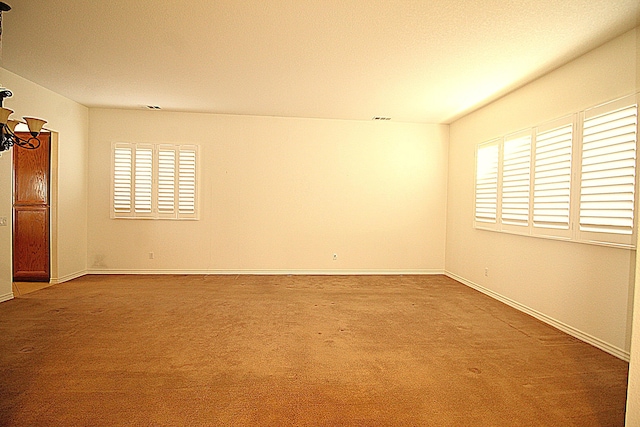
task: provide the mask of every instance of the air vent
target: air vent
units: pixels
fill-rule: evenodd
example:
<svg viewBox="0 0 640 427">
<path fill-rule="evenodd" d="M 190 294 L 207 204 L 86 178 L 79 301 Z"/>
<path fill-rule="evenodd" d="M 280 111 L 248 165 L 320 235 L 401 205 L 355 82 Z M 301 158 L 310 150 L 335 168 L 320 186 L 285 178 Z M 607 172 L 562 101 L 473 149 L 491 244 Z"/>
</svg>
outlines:
<svg viewBox="0 0 640 427">
<path fill-rule="evenodd" d="M 148 105 L 146 106 L 148 109 L 155 110 L 160 110 L 161 108 L 160 106 L 154 105 Z"/>
<path fill-rule="evenodd" d="M 374 116 L 372 119 L 372 120 L 377 121 L 388 121 L 392 119 L 390 117 L 378 116 Z"/>
</svg>

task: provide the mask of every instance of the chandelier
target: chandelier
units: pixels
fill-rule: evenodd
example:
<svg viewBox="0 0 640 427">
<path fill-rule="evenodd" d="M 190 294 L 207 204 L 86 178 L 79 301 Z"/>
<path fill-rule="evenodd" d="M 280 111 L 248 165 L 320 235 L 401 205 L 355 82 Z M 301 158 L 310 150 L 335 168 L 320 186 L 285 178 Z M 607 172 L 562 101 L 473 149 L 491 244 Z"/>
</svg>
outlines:
<svg viewBox="0 0 640 427">
<path fill-rule="evenodd" d="M 3 107 L 4 98 L 12 96 L 12 92 L 8 89 L 4 88 L 0 88 L 0 152 L 8 150 L 15 145 L 22 148 L 29 149 L 36 149 L 41 145 L 38 136 L 42 128 L 46 121 L 38 118 L 30 117 L 23 117 L 24 122 L 27 124 L 29 131 L 27 138 L 22 138 L 15 133 L 16 126 L 22 122 L 8 118 L 13 112 L 13 110 Z"/>
<path fill-rule="evenodd" d="M 22 122 L 8 118 L 14 111 L 3 106 L 4 99 L 12 96 L 13 94 L 8 88 L 0 88 L 0 153 L 9 149 L 15 145 L 22 148 L 29 149 L 35 149 L 40 146 L 40 142 L 38 136 L 42 128 L 46 121 L 38 118 L 30 117 L 23 117 L 24 122 L 28 125 L 29 132 L 27 137 L 20 137 L 15 132 L 16 126 Z M 8 11 L 12 8 L 4 2 L 0 2 L 0 50 L 1 48 L 2 22 L 2 12 Z"/>
</svg>

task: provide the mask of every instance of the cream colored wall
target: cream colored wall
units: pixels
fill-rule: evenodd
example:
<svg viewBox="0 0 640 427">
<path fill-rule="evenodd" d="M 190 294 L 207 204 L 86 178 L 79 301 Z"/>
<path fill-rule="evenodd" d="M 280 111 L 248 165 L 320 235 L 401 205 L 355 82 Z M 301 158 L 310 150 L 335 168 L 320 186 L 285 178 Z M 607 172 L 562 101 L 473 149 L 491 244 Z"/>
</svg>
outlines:
<svg viewBox="0 0 640 427">
<path fill-rule="evenodd" d="M 93 271 L 152 272 L 443 272 L 444 266 L 448 126 L 398 123 L 241 116 L 101 109 L 90 109 L 89 269 Z M 111 143 L 115 141 L 134 142 L 175 142 L 200 144 L 200 221 L 186 221 L 109 219 Z M 332 253 L 338 253 L 337 261 L 332 260 Z"/>
<path fill-rule="evenodd" d="M 3 152 L 0 157 L 0 217 L 7 217 L 7 225 L 0 227 L 0 302 L 13 298 L 12 289 L 12 265 L 11 261 L 12 245 L 12 232 L 11 224 L 12 208 L 11 187 L 12 173 L 10 152 Z"/>
<path fill-rule="evenodd" d="M 5 106 L 14 110 L 14 116 L 30 115 L 45 118 L 48 122 L 46 127 L 54 132 L 54 161 L 52 183 L 57 180 L 58 186 L 51 191 L 57 200 L 52 200 L 53 229 L 55 246 L 51 250 L 58 260 L 51 266 L 53 283 L 61 281 L 86 273 L 87 232 L 86 210 L 87 202 L 87 153 L 88 109 L 8 71 L 0 68 L 0 83 L 12 90 L 14 97 L 5 100 Z M 11 290 L 11 226 L 0 228 L 0 236 L 2 244 L 0 248 L 0 295 L 3 295 L 6 289 Z M 10 156 L 7 152 L 0 160 L 0 216 L 11 218 L 11 178 L 11 171 Z M 57 156 L 58 164 L 54 164 Z"/>
<path fill-rule="evenodd" d="M 640 290 L 634 292 L 634 308 L 632 330 L 631 353 L 629 371 L 629 379 L 627 400 L 626 423 L 625 425 L 631 427 L 640 425 Z M 640 27 L 636 27 L 636 87 L 640 89 Z M 640 282 L 640 269 L 636 268 L 635 279 L 635 283 Z M 639 265 L 640 261 L 638 258 L 639 252 L 636 258 L 636 265 Z"/>
<path fill-rule="evenodd" d="M 577 111 L 636 91 L 636 33 L 632 31 L 579 58 L 493 103 L 451 124 L 446 253 L 446 271 L 471 285 L 480 287 L 523 309 L 529 309 L 579 335 L 590 338 L 607 349 L 623 356 L 629 351 L 630 333 L 631 294 L 634 281 L 635 251 L 482 231 L 473 229 L 475 147 L 479 143 Z M 488 277 L 484 276 L 485 268 L 489 269 Z"/>
</svg>

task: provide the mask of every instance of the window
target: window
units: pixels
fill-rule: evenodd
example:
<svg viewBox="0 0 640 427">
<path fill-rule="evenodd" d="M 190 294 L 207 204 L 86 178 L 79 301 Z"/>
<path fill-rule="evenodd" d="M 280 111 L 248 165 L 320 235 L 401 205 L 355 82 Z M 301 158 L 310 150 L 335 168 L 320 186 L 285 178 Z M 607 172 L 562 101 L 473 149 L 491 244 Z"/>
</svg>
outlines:
<svg viewBox="0 0 640 427">
<path fill-rule="evenodd" d="M 479 145 L 476 158 L 475 207 L 475 227 L 505 232 L 599 244 L 629 247 L 635 246 L 636 166 L 638 120 L 636 94 L 547 123 Z"/>
<path fill-rule="evenodd" d="M 197 219 L 197 193 L 196 188 L 197 146 L 192 145 L 145 144 L 139 143 L 113 143 L 113 177 L 111 218 L 118 218 L 193 219 Z"/>
</svg>

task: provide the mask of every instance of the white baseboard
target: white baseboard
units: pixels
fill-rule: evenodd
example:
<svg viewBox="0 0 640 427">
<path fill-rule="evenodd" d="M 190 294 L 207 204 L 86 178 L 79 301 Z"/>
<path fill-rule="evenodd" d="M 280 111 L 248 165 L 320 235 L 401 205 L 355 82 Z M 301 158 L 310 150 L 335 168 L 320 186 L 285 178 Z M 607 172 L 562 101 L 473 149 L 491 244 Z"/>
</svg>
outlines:
<svg viewBox="0 0 640 427">
<path fill-rule="evenodd" d="M 85 270 L 81 271 L 70 274 L 57 278 L 51 278 L 50 280 L 50 284 L 57 284 L 66 282 L 83 276 L 89 273 Z"/>
<path fill-rule="evenodd" d="M 173 274 L 178 275 L 441 275 L 446 273 L 442 270 L 262 270 L 258 269 L 254 270 L 235 270 L 219 269 L 193 270 L 151 269 L 140 269 L 130 270 L 108 269 L 89 269 L 86 274 L 99 274 L 112 275 L 121 274 L 125 275 L 129 274 L 134 275 L 169 275 Z"/>
<path fill-rule="evenodd" d="M 12 292 L 7 294 L 1 295 L 0 296 L 0 302 L 4 302 L 10 300 L 14 298 L 14 294 Z"/>
<path fill-rule="evenodd" d="M 547 315 L 493 291 L 471 281 L 465 279 L 453 273 L 446 271 L 445 274 L 449 277 L 466 285 L 480 292 L 531 316 L 563 332 L 604 351 L 627 362 L 630 360 L 630 353 L 593 336 L 564 323 Z"/>
</svg>

